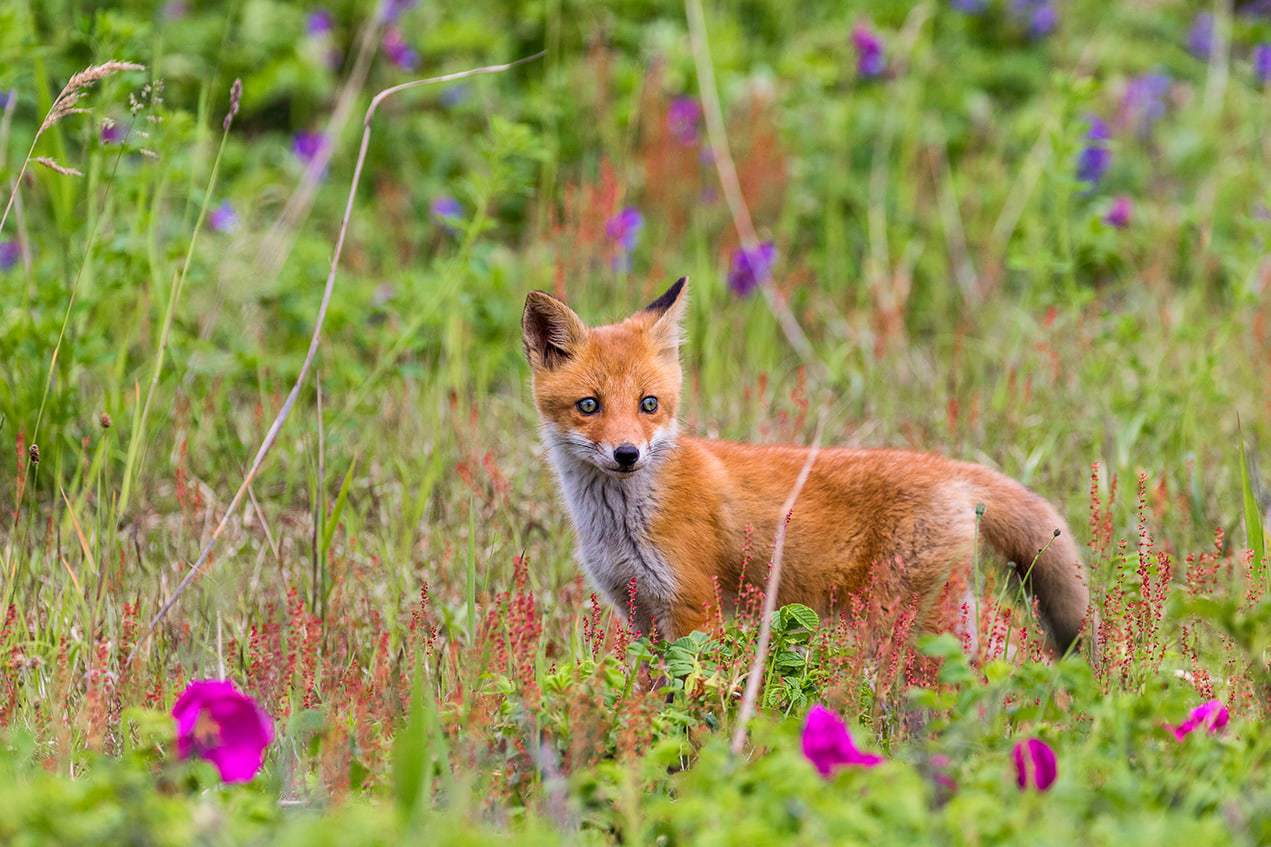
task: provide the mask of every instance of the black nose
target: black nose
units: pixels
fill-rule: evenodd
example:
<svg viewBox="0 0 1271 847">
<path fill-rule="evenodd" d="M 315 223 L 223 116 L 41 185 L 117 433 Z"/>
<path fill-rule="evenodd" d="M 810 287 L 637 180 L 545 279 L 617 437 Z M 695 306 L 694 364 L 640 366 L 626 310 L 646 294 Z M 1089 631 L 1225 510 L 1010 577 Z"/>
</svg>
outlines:
<svg viewBox="0 0 1271 847">
<path fill-rule="evenodd" d="M 640 450 L 630 443 L 624 443 L 615 448 L 614 453 L 614 458 L 621 467 L 628 468 L 634 465 L 640 457 Z"/>
</svg>

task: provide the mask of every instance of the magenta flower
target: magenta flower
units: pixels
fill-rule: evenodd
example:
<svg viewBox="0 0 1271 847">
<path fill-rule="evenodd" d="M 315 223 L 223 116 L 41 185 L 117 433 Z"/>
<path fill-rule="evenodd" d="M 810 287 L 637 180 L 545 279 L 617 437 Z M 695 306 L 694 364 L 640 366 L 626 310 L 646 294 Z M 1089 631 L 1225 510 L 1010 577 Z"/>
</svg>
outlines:
<svg viewBox="0 0 1271 847">
<path fill-rule="evenodd" d="M 776 250 L 772 242 L 764 242 L 751 249 L 740 248 L 733 254 L 727 281 L 729 287 L 736 296 L 743 297 L 752 293 L 770 277 L 772 267 L 776 258 Z"/>
<path fill-rule="evenodd" d="M 882 75 L 886 65 L 883 44 L 879 36 L 863 23 L 855 26 L 852 33 L 852 41 L 857 53 L 857 71 L 860 76 L 867 78 L 875 78 Z"/>
<path fill-rule="evenodd" d="M 238 217 L 235 210 L 229 201 L 225 201 L 208 215 L 208 221 L 210 229 L 216 232 L 230 232 L 237 228 L 238 222 Z"/>
<path fill-rule="evenodd" d="M 1167 729 L 1174 734 L 1177 740 L 1181 741 L 1192 732 L 1203 727 L 1210 734 L 1215 734 L 1226 726 L 1229 721 L 1229 713 L 1227 708 L 1221 700 L 1213 699 L 1204 703 L 1192 710 L 1187 720 L 1180 724 L 1171 726 L 1167 725 Z"/>
<path fill-rule="evenodd" d="M 261 770 L 265 750 L 272 741 L 274 733 L 271 719 L 253 699 L 237 690 L 233 683 L 225 680 L 197 680 L 191 682 L 173 706 L 172 715 L 177 723 L 177 749 L 182 760 L 195 755 L 214 763 L 224 782 L 247 782 Z"/>
<path fill-rule="evenodd" d="M 1057 779 L 1057 761 L 1053 749 L 1043 741 L 1034 737 L 1016 744 L 1013 749 L 1013 757 L 1016 774 L 1016 782 L 1021 791 L 1032 789 L 1042 792 L 1047 791 Z"/>
<path fill-rule="evenodd" d="M 102 123 L 99 135 L 100 141 L 104 144 L 115 144 L 120 142 L 124 136 L 124 131 L 122 126 L 116 122 L 110 119 L 106 119 Z"/>
<path fill-rule="evenodd" d="M 1131 199 L 1123 195 L 1116 198 L 1104 218 L 1106 223 L 1118 229 L 1124 229 L 1129 225 L 1132 214 L 1132 204 Z"/>
<path fill-rule="evenodd" d="M 1255 45 L 1252 55 L 1252 63 L 1255 77 L 1262 85 L 1271 85 L 1271 41 Z"/>
<path fill-rule="evenodd" d="M 383 37 L 382 46 L 385 54 L 393 65 L 403 70 L 412 71 L 418 67 L 420 58 L 418 52 L 407 44 L 399 29 L 393 25 L 386 29 Z"/>
<path fill-rule="evenodd" d="M 18 241 L 7 241 L 5 242 L 0 242 L 0 271 L 7 271 L 13 268 L 17 263 L 21 254 L 21 249 Z"/>
<path fill-rule="evenodd" d="M 696 98 L 683 96 L 674 98 L 669 105 L 667 116 L 667 126 L 671 135 L 684 146 L 692 146 L 698 142 L 698 129 L 702 116 L 702 109 Z"/>
<path fill-rule="evenodd" d="M 881 755 L 859 752 L 841 718 L 818 703 L 808 712 L 802 735 L 802 749 L 805 756 L 823 777 L 829 778 L 838 766 L 874 767 L 884 761 Z"/>
</svg>

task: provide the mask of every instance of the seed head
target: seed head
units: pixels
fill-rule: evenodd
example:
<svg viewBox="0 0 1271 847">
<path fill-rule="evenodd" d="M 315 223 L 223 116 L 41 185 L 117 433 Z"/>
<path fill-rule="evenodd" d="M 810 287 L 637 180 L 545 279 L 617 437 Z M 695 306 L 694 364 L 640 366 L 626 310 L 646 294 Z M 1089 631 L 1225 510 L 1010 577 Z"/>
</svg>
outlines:
<svg viewBox="0 0 1271 847">
<path fill-rule="evenodd" d="M 38 444 L 33 443 L 29 446 L 28 453 L 30 463 L 34 465 L 38 465 L 41 459 L 40 450 Z"/>
<path fill-rule="evenodd" d="M 112 425 L 112 420 L 108 413 L 104 412 L 101 412 L 99 418 L 99 423 L 102 429 L 109 429 Z"/>
<path fill-rule="evenodd" d="M 228 132 L 233 121 L 239 110 L 241 101 L 242 89 L 243 88 L 241 78 L 236 78 L 231 87 L 229 109 L 223 121 L 223 131 Z"/>
</svg>

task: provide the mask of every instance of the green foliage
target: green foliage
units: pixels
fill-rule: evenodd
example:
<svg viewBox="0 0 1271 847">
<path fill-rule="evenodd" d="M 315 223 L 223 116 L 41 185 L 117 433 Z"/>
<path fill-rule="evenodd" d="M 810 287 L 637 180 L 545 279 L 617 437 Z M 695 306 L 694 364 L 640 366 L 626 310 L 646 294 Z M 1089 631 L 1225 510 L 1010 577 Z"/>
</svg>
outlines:
<svg viewBox="0 0 1271 847">
<path fill-rule="evenodd" d="M 7 197 L 53 98 L 76 70 L 115 58 L 148 66 L 98 81 L 32 151 L 83 172 L 81 177 L 30 166 L 0 238 L 13 267 L 0 267 L 0 439 L 11 458 L 0 474 L 0 843 L 33 844 L 1153 844 L 1270 844 L 1271 569 L 1266 556 L 1268 405 L 1269 90 L 1252 76 L 1250 49 L 1271 39 L 1266 15 L 1214 7 L 1229 39 L 1208 63 L 1186 49 L 1196 4 L 1061 2 L 1057 32 L 1038 39 L 1005 0 L 968 14 L 945 0 L 761 0 L 704 6 L 728 139 L 755 229 L 778 250 L 771 286 L 804 328 L 828 376 L 810 381 L 760 297 L 737 298 L 725 283 L 737 238 L 703 125 L 687 140 L 670 131 L 668 103 L 700 94 L 681 1 L 410 3 L 393 26 L 422 62 L 414 72 L 395 66 L 372 30 L 359 83 L 359 44 L 375 3 L 331 0 L 332 32 L 308 32 L 314 2 L 0 2 L 0 116 L 0 182 Z M 926 448 L 997 466 L 1054 501 L 1088 549 L 1095 608 L 1081 654 L 1052 662 L 1027 608 L 990 583 L 968 614 L 977 638 L 914 631 L 868 591 L 823 610 L 792 603 L 775 611 L 755 723 L 742 756 L 728 751 L 764 605 L 753 584 L 717 586 L 738 615 L 667 644 L 633 638 L 624 611 L 590 607 L 571 552 L 572 538 L 537 440 L 518 333 L 525 292 L 552 289 L 596 322 L 625 316 L 682 274 L 691 276 L 683 430 L 758 442 L 808 441 L 815 397 L 833 396 L 824 444 Z M 516 58 L 545 48 L 540 63 L 390 99 L 377 115 L 314 377 L 200 579 L 152 634 L 145 626 L 207 540 L 290 386 L 308 345 L 370 96 L 406 79 Z M 208 763 L 177 761 L 168 708 L 190 678 L 231 676 L 274 716 L 278 737 L 254 782 L 224 787 Z M 801 716 L 816 702 L 831 706 L 884 764 L 821 778 L 800 753 Z M 1011 773 L 1011 745 L 1033 734 L 1056 748 L 1060 777 L 1049 793 L 1020 793 Z M 1111 168 L 1096 186 L 1075 174 L 1093 114 L 1110 122 Z M 1165 730 L 1210 696 L 1231 707 L 1229 727 L 1178 742 Z M 295 133 L 329 132 L 332 156 L 307 205 Z M 879 79 L 857 73 L 856 25 L 876 31 L 888 61 Z M 1147 72 L 1171 81 L 1148 124 L 1127 98 Z M 640 210 L 644 224 L 628 256 L 605 228 L 624 206 Z M 241 111 L 221 144 L 231 82 L 243 79 Z M 1107 220 L 1119 197 L 1133 203 L 1124 229 Z M 457 216 L 430 211 L 444 197 L 460 204 Z M 125 131 L 116 143 L 101 137 L 108 119 Z M 212 222 L 227 202 L 238 226 Z"/>
</svg>

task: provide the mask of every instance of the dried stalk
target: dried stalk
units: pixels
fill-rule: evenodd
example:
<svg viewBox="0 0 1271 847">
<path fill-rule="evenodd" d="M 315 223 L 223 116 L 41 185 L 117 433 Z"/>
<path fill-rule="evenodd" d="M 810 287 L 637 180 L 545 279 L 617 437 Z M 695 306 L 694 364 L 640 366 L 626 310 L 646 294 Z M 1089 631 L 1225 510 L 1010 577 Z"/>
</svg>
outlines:
<svg viewBox="0 0 1271 847">
<path fill-rule="evenodd" d="M 787 531 L 796 502 L 809 477 L 820 448 L 827 411 L 823 405 L 814 436 L 804 463 L 780 511 L 774 541 L 773 551 L 760 625 L 759 639 L 749 673 L 731 744 L 732 753 L 740 755 L 745 743 L 749 721 L 753 715 L 771 641 L 771 619 L 775 611 L 780 583 L 784 548 Z"/>
</svg>

